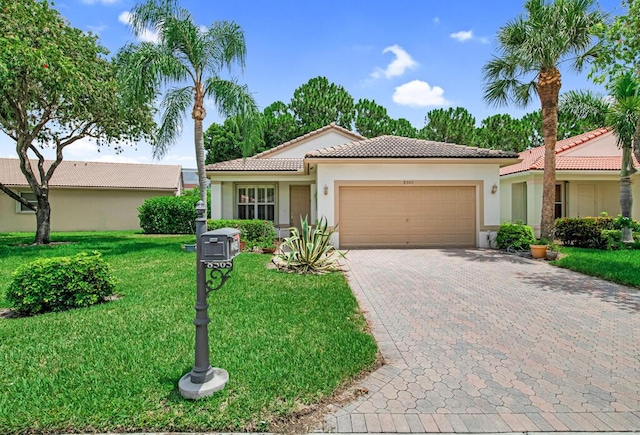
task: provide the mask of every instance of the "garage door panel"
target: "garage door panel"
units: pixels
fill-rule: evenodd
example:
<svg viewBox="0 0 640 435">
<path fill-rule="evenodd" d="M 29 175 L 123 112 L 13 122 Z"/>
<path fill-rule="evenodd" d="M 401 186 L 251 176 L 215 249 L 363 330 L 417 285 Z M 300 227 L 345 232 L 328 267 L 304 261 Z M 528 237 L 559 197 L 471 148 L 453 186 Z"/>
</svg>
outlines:
<svg viewBox="0 0 640 435">
<path fill-rule="evenodd" d="M 346 248 L 367 247 L 444 247 L 475 246 L 476 238 L 475 224 L 476 220 L 475 186 L 414 186 L 368 187 L 342 186 L 339 191 L 339 229 L 341 246 Z"/>
</svg>

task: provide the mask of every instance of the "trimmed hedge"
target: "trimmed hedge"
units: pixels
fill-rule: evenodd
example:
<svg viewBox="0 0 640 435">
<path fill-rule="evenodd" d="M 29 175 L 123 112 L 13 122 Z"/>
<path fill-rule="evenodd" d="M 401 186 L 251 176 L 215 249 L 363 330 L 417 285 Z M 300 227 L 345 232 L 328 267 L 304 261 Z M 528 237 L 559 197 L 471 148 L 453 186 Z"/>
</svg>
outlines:
<svg viewBox="0 0 640 435">
<path fill-rule="evenodd" d="M 25 314 L 34 314 L 52 311 L 61 311 L 73 308 L 90 306 L 103 301 L 105 297 L 113 294 L 115 281 L 110 272 L 109 266 L 102 258 L 100 253 L 96 252 L 89 254 L 85 252 L 71 257 L 43 258 L 19 266 L 12 274 L 12 279 L 6 294 L 6 299 L 16 311 Z"/>
<path fill-rule="evenodd" d="M 555 223 L 555 236 L 562 241 L 564 245 L 584 248 L 601 249 L 610 249 L 616 246 L 615 239 L 617 234 L 613 231 L 621 231 L 621 219 L 607 216 L 601 217 L 565 218 L 557 219 Z M 640 231 L 640 223 L 632 220 L 631 227 L 634 232 Z"/>
<path fill-rule="evenodd" d="M 240 230 L 241 234 L 241 241 L 246 243 L 246 248 L 251 249 L 256 246 L 265 247 L 271 246 L 277 237 L 277 233 L 272 222 L 259 220 L 207 220 L 207 230 L 213 230 L 223 228 L 235 228 Z"/>
<path fill-rule="evenodd" d="M 138 208 L 139 214 L 140 225 L 144 232 L 148 234 L 195 234 L 195 220 L 197 217 L 195 206 L 200 197 L 190 195 L 188 196 L 164 196 L 151 198 L 144 201 L 142 205 Z"/>
<path fill-rule="evenodd" d="M 529 226 L 523 224 L 511 223 L 506 222 L 501 225 L 496 237 L 496 242 L 498 249 L 505 249 L 509 248 L 521 250 L 524 249 L 529 249 L 529 245 L 536 242 L 536 240 L 534 236 L 533 229 Z"/>
</svg>

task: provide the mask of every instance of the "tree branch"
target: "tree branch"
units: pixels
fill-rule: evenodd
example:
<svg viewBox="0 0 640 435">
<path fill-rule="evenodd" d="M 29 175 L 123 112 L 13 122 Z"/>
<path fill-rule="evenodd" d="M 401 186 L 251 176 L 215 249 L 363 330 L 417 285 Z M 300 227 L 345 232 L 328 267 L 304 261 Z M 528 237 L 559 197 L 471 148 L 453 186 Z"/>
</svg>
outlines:
<svg viewBox="0 0 640 435">
<path fill-rule="evenodd" d="M 6 194 L 11 198 L 23 205 L 31 210 L 35 212 L 37 211 L 35 206 L 33 205 L 28 201 L 12 191 L 2 183 L 0 181 L 0 191 L 4 192 Z"/>
</svg>

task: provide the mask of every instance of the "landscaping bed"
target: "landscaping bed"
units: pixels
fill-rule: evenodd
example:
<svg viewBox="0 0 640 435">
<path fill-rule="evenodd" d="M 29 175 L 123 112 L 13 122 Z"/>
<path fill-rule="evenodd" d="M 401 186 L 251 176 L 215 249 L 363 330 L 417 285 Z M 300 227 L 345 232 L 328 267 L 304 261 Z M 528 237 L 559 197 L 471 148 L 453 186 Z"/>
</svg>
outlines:
<svg viewBox="0 0 640 435">
<path fill-rule="evenodd" d="M 243 254 L 238 257 L 231 278 L 223 288 L 209 296 L 211 364 L 229 371 L 230 379 L 225 389 L 209 398 L 196 401 L 184 400 L 177 391 L 177 382 L 193 365 L 195 281 L 195 254 L 182 251 L 181 244 L 193 242 L 194 236 L 146 236 L 129 232 L 52 234 L 52 241 L 68 243 L 40 247 L 26 246 L 32 234 L 0 234 L 0 307 L 8 307 L 3 295 L 14 269 L 22 263 L 41 257 L 65 256 L 99 250 L 115 274 L 117 300 L 82 309 L 18 318 L 0 318 L 0 433 L 23 432 L 240 431 L 249 430 L 268 431 L 270 424 L 288 418 L 292 412 L 332 394 L 337 387 L 375 363 L 377 348 L 343 275 L 336 273 L 318 276 L 287 274 L 265 268 L 269 255 Z"/>
</svg>

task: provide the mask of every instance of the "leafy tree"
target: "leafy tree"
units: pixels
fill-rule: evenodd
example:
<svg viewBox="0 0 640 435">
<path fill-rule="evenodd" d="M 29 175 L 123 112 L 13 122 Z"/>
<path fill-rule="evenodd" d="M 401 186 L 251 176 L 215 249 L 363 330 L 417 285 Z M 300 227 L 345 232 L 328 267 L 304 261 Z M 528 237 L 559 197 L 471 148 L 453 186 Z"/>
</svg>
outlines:
<svg viewBox="0 0 640 435">
<path fill-rule="evenodd" d="M 405 137 L 416 138 L 420 136 L 419 132 L 407 119 L 403 118 L 393 119 L 389 120 L 390 129 L 388 134 Z"/>
<path fill-rule="evenodd" d="M 425 125 L 421 132 L 423 137 L 428 140 L 444 142 L 465 145 L 471 144 L 473 140 L 475 131 L 475 118 L 465 108 L 459 107 L 454 108 L 442 109 L 435 109 L 428 112 L 425 119 Z"/>
<path fill-rule="evenodd" d="M 243 156 L 242 149 L 240 145 L 241 141 L 237 134 L 233 132 L 230 128 L 227 128 L 223 125 L 212 123 L 207 129 L 204 134 L 204 144 L 206 152 L 205 164 L 210 164 L 239 158 Z"/>
<path fill-rule="evenodd" d="M 361 99 L 355 105 L 355 127 L 358 133 L 366 137 L 370 138 L 392 133 L 391 119 L 387 113 L 387 109 L 376 103 L 375 100 Z"/>
<path fill-rule="evenodd" d="M 478 147 L 495 149 L 507 151 L 521 152 L 530 145 L 529 136 L 529 132 L 522 120 L 513 118 L 507 114 L 497 114 L 485 118 L 481 123 L 481 127 L 476 130 L 476 136 L 473 144 Z"/>
<path fill-rule="evenodd" d="M 623 217 L 631 219 L 631 214 L 633 202 L 631 176 L 638 171 L 634 166 L 632 155 L 633 144 L 640 140 L 637 127 L 640 116 L 640 83 L 633 73 L 628 72 L 618 76 L 612 87 L 614 102 L 607 116 L 607 124 L 612 127 L 618 138 L 618 146 L 622 148 L 623 153 L 620 186 L 620 197 L 621 213 Z M 629 243 L 633 242 L 631 228 L 623 227 L 623 241 Z"/>
<path fill-rule="evenodd" d="M 147 139 L 154 126 L 148 99 L 140 99 L 137 104 L 125 104 L 116 76 L 114 63 L 106 59 L 107 50 L 99 44 L 96 38 L 70 26 L 48 1 L 26 0 L 18 2 L 11 0 L 0 0 L 0 129 L 14 141 L 22 172 L 37 200 L 37 205 L 33 205 L 0 183 L 0 190 L 36 213 L 37 228 L 34 244 L 45 244 L 50 242 L 50 223 L 49 182 L 63 159 L 63 149 L 82 138 L 94 138 L 99 145 L 114 142 L 117 149 L 121 149 L 117 143 Z M 56 156 L 52 162 L 46 162 L 41 150 L 43 146 L 55 148 Z"/>
<path fill-rule="evenodd" d="M 299 129 L 294 116 L 287 105 L 281 101 L 276 101 L 263 110 L 264 122 L 264 142 L 267 149 L 272 148 L 295 138 L 299 136 Z"/>
<path fill-rule="evenodd" d="M 299 134 L 304 134 L 327 125 L 333 122 L 345 128 L 350 129 L 354 120 L 355 114 L 353 97 L 341 86 L 330 82 L 324 77 L 315 77 L 296 89 L 289 106 L 295 118 L 299 128 Z"/>
<path fill-rule="evenodd" d="M 484 67 L 485 92 L 484 97 L 486 101 L 498 105 L 513 102 L 523 107 L 528 105 L 536 92 L 540 100 L 542 112 L 542 126 L 545 149 L 545 164 L 541 224 L 541 237 L 549 238 L 553 229 L 554 221 L 555 177 L 555 148 L 557 139 L 559 94 L 561 86 L 561 76 L 558 66 L 562 63 L 569 61 L 575 70 L 580 71 L 585 61 L 597 54 L 597 46 L 593 45 L 594 34 L 603 21 L 604 14 L 595 7 L 595 0 L 556 0 L 550 3 L 545 0 L 528 0 L 525 4 L 525 14 L 509 22 L 499 30 L 497 37 L 499 55 L 490 60 Z"/>
<path fill-rule="evenodd" d="M 194 121 L 196 159 L 202 201 L 206 201 L 205 149 L 204 145 L 203 124 L 206 114 L 204 100 L 210 98 L 223 116 L 240 116 L 236 128 L 243 133 L 243 149 L 246 153 L 253 145 L 252 140 L 257 135 L 251 131 L 256 130 L 258 109 L 246 86 L 238 85 L 235 81 L 222 78 L 220 74 L 225 69 L 238 65 L 244 68 L 246 52 L 244 33 L 236 23 L 225 21 L 215 22 L 204 30 L 199 27 L 190 12 L 179 6 L 175 0 L 149 0 L 133 7 L 131 22 L 135 34 L 139 35 L 150 28 L 159 33 L 159 43 L 145 42 L 137 44 L 128 44 L 121 50 L 122 82 L 129 88 L 132 100 L 159 94 L 161 90 L 167 88 L 161 103 L 161 121 L 154 150 L 154 157 L 162 157 L 177 139 L 181 131 L 184 115 L 191 106 L 191 116 Z"/>
</svg>

